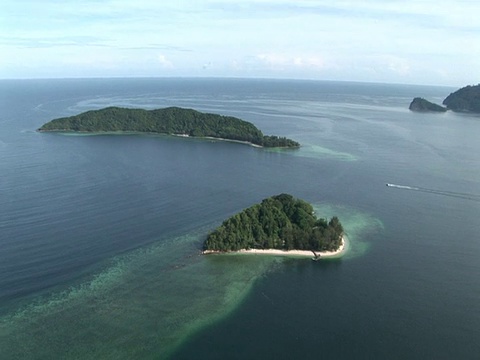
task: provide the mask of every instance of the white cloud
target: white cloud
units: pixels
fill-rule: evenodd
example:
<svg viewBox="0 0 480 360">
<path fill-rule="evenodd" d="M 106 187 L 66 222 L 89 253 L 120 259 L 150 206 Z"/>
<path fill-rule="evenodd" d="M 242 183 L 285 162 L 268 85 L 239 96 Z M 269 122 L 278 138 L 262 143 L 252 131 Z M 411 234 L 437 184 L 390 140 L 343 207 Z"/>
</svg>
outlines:
<svg viewBox="0 0 480 360">
<path fill-rule="evenodd" d="M 161 55 L 158 55 L 157 59 L 159 63 L 163 68 L 167 68 L 169 69 L 174 67 L 171 61 L 167 59 L 168 58 L 164 55 L 160 54 Z"/>
<path fill-rule="evenodd" d="M 257 55 L 257 59 L 259 60 L 267 66 L 273 69 L 284 69 L 289 67 L 304 68 L 313 68 L 322 69 L 327 67 L 326 63 L 321 57 L 317 56 L 302 55 L 298 55 L 290 56 L 292 55 L 270 53 L 268 54 L 261 54 Z"/>
<path fill-rule="evenodd" d="M 404 76 L 408 75 L 410 73 L 411 67 L 408 60 L 394 56 L 385 55 L 380 57 L 380 62 L 384 64 L 384 65 L 388 70 L 398 74 Z"/>
<path fill-rule="evenodd" d="M 290 59 L 287 57 L 283 55 L 279 54 L 261 54 L 257 55 L 257 57 L 260 61 L 266 65 L 271 68 L 282 68 L 290 63 Z"/>
<path fill-rule="evenodd" d="M 0 33 L 9 35 L 0 36 L 0 54 L 8 54 L 8 67 L 0 67 L 0 77 L 46 76 L 53 72 L 66 77 L 90 72 L 98 73 L 108 66 L 113 76 L 128 73 L 160 76 L 174 73 L 184 76 L 198 75 L 202 69 L 208 68 L 208 76 L 257 76 L 319 78 L 391 82 L 438 82 L 439 73 L 444 84 L 462 85 L 465 81 L 479 82 L 480 76 L 480 34 L 480 24 L 477 19 L 480 9 L 480 2 L 464 0 L 371 0 L 362 2 L 354 0 L 244 0 L 237 2 L 222 0 L 167 0 L 163 1 L 143 0 L 86 0 L 81 2 L 50 0 L 1 0 L 0 5 Z M 79 64 L 78 57 L 89 57 L 83 64 Z M 429 78 L 415 75 L 429 73 Z"/>
</svg>

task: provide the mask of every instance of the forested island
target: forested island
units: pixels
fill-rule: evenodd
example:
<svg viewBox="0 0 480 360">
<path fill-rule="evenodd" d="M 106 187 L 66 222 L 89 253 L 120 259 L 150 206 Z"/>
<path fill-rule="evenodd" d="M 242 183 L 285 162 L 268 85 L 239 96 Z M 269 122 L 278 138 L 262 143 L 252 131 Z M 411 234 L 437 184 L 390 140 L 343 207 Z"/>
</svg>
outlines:
<svg viewBox="0 0 480 360">
<path fill-rule="evenodd" d="M 446 112 L 447 110 L 446 108 L 439 105 L 431 102 L 423 98 L 417 97 L 415 98 L 414 98 L 409 107 L 410 111 L 425 112 Z"/>
<path fill-rule="evenodd" d="M 317 220 L 312 206 L 303 200 L 297 199 L 288 194 L 281 194 L 264 199 L 260 204 L 254 205 L 248 208 L 224 221 L 222 225 L 209 234 L 202 249 L 206 252 L 229 252 L 247 249 L 277 249 L 287 251 L 291 250 L 326 251 L 337 251 L 342 244 L 343 228 L 338 218 L 334 216 L 329 220 L 321 218 Z"/>
<path fill-rule="evenodd" d="M 480 84 L 473 86 L 467 86 L 460 89 L 449 95 L 442 103 L 449 109 L 460 112 L 469 112 L 480 113 Z"/>
<path fill-rule="evenodd" d="M 409 107 L 410 110 L 423 112 L 428 111 L 444 112 L 447 110 L 451 110 L 457 112 L 465 112 L 480 113 L 480 84 L 473 86 L 466 86 L 452 93 L 444 99 L 443 103 L 446 107 L 430 102 L 422 98 L 414 98 Z"/>
<path fill-rule="evenodd" d="M 115 107 L 109 107 L 102 109 L 89 111 L 73 116 L 55 119 L 43 125 L 37 131 L 46 132 L 121 132 L 145 132 L 197 137 L 208 137 L 246 142 L 259 146 L 268 147 L 297 148 L 301 144 L 285 137 L 267 136 L 251 123 L 234 117 L 208 113 L 203 113 L 195 110 L 176 107 L 171 107 L 153 110 L 134 109 Z"/>
</svg>

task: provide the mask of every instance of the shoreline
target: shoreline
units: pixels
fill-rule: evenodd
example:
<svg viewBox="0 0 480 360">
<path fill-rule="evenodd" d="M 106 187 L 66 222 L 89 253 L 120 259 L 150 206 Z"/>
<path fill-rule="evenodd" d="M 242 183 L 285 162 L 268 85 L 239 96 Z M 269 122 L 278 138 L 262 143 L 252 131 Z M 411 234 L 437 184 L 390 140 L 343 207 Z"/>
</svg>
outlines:
<svg viewBox="0 0 480 360">
<path fill-rule="evenodd" d="M 81 131 L 65 129 L 48 129 L 50 130 L 37 129 L 36 131 L 40 133 L 59 133 L 70 134 L 93 135 L 140 135 L 144 134 L 151 135 L 156 135 L 171 136 L 183 138 L 201 139 L 208 140 L 214 140 L 237 143 L 251 146 L 257 148 L 262 148 L 293 149 L 297 149 L 301 146 L 295 147 L 284 147 L 280 146 L 276 147 L 266 147 L 247 141 L 207 136 L 204 137 L 200 136 L 191 136 L 187 134 L 178 134 L 166 133 L 154 132 L 132 131 L 125 131 L 121 130 L 117 131 Z"/>
<path fill-rule="evenodd" d="M 246 141 L 231 139 L 224 138 L 210 137 L 206 136 L 208 137 L 192 137 L 195 138 L 205 139 L 212 140 L 216 140 L 230 142 L 238 143 L 248 145 L 259 148 L 264 148 L 263 146 Z"/>
<path fill-rule="evenodd" d="M 166 133 L 154 132 L 132 131 L 125 131 L 121 130 L 117 131 L 81 131 L 65 129 L 52 129 L 46 130 L 38 129 L 35 131 L 42 133 L 60 133 L 71 134 L 94 135 L 140 135 L 145 134 L 150 135 L 154 135 L 171 136 L 183 138 L 201 139 L 208 140 L 216 140 L 220 141 L 231 142 L 248 145 L 258 148 L 264 148 L 263 146 L 246 141 L 224 138 L 212 137 L 208 136 L 204 137 L 200 136 L 191 136 L 187 134 Z"/>
<path fill-rule="evenodd" d="M 201 253 L 205 255 L 214 254 L 239 255 L 264 255 L 279 256 L 300 257 L 304 258 L 306 257 L 315 259 L 330 258 L 338 258 L 343 256 L 347 252 L 348 248 L 348 238 L 343 234 L 341 241 L 341 243 L 338 249 L 334 251 L 315 251 L 316 257 L 313 251 L 309 250 L 289 250 L 289 251 L 277 249 L 244 249 L 236 251 L 230 251 L 226 252 L 213 250 L 206 250 Z"/>
</svg>

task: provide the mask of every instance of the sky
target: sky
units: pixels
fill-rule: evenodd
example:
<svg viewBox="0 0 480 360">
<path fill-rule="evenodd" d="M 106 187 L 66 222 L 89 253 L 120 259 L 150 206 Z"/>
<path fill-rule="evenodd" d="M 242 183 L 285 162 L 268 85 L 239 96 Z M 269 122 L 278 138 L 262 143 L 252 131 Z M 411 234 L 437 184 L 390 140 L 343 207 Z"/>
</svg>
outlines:
<svg viewBox="0 0 480 360">
<path fill-rule="evenodd" d="M 458 86 L 480 83 L 480 0 L 338 0 L 334 1 L 312 0 L 157 0 L 0 0 L 0 78 L 165 77 L 224 77 L 305 79 Z"/>
</svg>

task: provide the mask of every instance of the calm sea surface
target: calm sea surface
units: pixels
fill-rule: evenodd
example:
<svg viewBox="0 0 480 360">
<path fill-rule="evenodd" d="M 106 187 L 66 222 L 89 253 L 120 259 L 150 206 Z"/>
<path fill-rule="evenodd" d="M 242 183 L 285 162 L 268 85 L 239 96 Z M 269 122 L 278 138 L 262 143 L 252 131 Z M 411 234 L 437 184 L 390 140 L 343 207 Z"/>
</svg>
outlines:
<svg viewBox="0 0 480 360">
<path fill-rule="evenodd" d="M 480 345 L 480 117 L 466 114 L 421 114 L 409 112 L 408 105 L 415 95 L 440 103 L 454 88 L 352 83 L 225 79 L 82 79 L 76 80 L 0 80 L 0 357 L 10 359 L 479 359 Z M 256 256 L 200 256 L 199 251 L 207 233 L 229 216 L 269 196 L 286 192 L 312 203 L 320 217 L 339 215 L 350 240 L 350 250 L 343 259 L 318 261 Z M 240 117 L 257 125 L 264 133 L 291 137 L 304 145 L 299 150 L 277 151 L 224 142 L 151 135 L 67 135 L 35 132 L 38 127 L 52 119 L 108 106 L 118 106 L 150 109 L 177 106 Z M 386 182 L 403 187 L 386 187 Z"/>
</svg>

